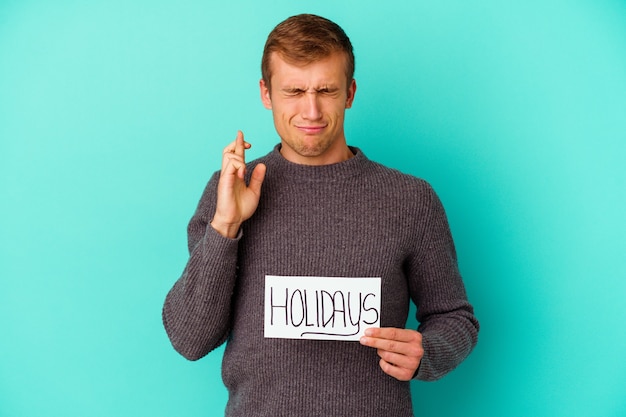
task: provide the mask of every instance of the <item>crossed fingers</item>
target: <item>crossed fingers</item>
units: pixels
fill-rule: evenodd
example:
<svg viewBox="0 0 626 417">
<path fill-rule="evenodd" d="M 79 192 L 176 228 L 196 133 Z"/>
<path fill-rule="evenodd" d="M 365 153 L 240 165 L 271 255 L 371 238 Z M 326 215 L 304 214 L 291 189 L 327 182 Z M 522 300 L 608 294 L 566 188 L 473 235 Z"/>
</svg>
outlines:
<svg viewBox="0 0 626 417">
<path fill-rule="evenodd" d="M 252 146 L 244 140 L 242 131 L 238 131 L 236 139 L 223 149 L 222 167 L 217 188 L 217 199 L 214 217 L 211 222 L 212 227 L 225 237 L 235 238 L 243 221 L 251 217 L 255 211 L 259 202 L 262 185 L 266 170 L 265 164 L 258 163 L 252 172 L 248 186 L 244 180 L 246 168 L 244 152 Z"/>
<path fill-rule="evenodd" d="M 223 151 L 222 168 L 222 172 L 228 174 L 235 174 L 240 178 L 244 178 L 245 168 L 245 150 L 250 148 L 252 145 L 244 141 L 242 132 L 238 131 L 235 141 L 226 146 Z"/>
</svg>

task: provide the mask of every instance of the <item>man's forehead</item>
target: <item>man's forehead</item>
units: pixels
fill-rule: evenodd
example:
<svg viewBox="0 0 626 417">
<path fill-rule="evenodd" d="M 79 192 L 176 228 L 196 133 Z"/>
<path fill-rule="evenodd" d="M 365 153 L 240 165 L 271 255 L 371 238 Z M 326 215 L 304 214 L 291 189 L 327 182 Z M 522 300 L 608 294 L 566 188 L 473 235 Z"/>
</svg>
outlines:
<svg viewBox="0 0 626 417">
<path fill-rule="evenodd" d="M 321 62 L 335 61 L 335 65 L 345 65 L 347 62 L 347 58 L 345 54 L 340 51 L 332 52 L 328 54 L 317 57 L 310 57 L 296 58 L 280 52 L 281 51 L 275 51 L 270 54 L 269 59 L 270 64 L 273 64 L 281 62 L 291 66 L 300 67 L 304 67 Z"/>
<path fill-rule="evenodd" d="M 345 77 L 346 59 L 345 54 L 338 52 L 320 59 L 306 62 L 302 61 L 297 62 L 287 59 L 277 52 L 273 52 L 270 57 L 270 63 L 272 82 L 279 80 L 283 83 L 288 83 L 309 82 L 313 80 L 329 84 L 342 84 L 346 82 Z"/>
</svg>

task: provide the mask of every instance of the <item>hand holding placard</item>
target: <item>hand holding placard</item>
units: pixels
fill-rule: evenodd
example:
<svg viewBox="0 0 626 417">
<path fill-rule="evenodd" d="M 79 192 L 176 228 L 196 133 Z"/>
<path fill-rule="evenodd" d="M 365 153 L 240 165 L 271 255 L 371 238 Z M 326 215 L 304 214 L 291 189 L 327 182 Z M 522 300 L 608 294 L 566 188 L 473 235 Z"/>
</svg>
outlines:
<svg viewBox="0 0 626 417">
<path fill-rule="evenodd" d="M 383 371 L 389 375 L 401 381 L 407 381 L 413 378 L 418 368 L 424 353 L 422 342 L 422 334 L 414 330 L 409 329 L 389 328 L 370 328 L 365 330 L 365 336 L 360 339 L 360 343 L 366 346 L 377 348 L 377 352 L 380 358 L 380 366 Z"/>
</svg>

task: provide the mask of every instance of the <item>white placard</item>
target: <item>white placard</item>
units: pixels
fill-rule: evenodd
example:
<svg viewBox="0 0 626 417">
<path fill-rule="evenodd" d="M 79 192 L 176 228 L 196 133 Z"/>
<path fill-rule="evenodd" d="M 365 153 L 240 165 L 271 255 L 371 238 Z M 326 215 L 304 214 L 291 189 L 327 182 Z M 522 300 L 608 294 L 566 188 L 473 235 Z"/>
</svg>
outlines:
<svg viewBox="0 0 626 417">
<path fill-rule="evenodd" d="M 264 337 L 269 338 L 344 340 L 359 340 L 366 328 L 380 326 L 381 278 L 309 277 L 279 276 L 267 275 L 265 279 L 265 302 Z"/>
</svg>

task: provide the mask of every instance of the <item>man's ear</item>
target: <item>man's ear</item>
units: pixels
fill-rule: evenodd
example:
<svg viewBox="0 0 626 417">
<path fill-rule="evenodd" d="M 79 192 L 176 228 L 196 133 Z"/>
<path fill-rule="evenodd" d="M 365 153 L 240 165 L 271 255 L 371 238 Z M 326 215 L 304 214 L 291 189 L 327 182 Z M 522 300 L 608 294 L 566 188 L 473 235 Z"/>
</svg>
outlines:
<svg viewBox="0 0 626 417">
<path fill-rule="evenodd" d="M 270 95 L 270 91 L 268 87 L 263 79 L 261 79 L 259 83 L 261 100 L 265 108 L 271 110 L 272 108 L 271 98 Z"/>
<path fill-rule="evenodd" d="M 357 87 L 356 82 L 353 78 L 348 89 L 347 99 L 346 102 L 346 107 L 344 108 L 348 109 L 352 107 L 352 103 L 353 103 Z"/>
</svg>

